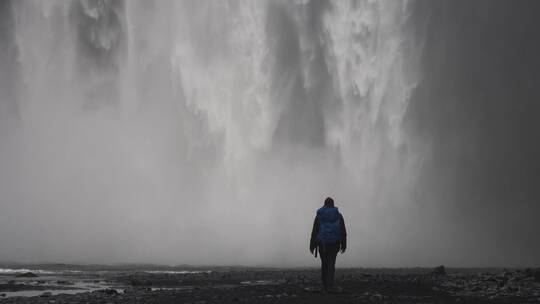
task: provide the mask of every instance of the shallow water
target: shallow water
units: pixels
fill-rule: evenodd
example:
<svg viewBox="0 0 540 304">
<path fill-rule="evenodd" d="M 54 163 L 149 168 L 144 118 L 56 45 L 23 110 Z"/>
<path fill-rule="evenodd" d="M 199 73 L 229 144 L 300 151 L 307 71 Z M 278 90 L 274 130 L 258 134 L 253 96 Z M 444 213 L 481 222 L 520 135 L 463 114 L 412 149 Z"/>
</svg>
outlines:
<svg viewBox="0 0 540 304">
<path fill-rule="evenodd" d="M 75 294 L 85 292 L 90 292 L 103 289 L 114 289 L 119 293 L 123 293 L 126 286 L 117 282 L 114 283 L 106 277 L 124 275 L 135 272 L 140 272 L 147 273 L 151 275 L 182 275 L 204 273 L 212 273 L 208 270 L 191 270 L 169 269 L 139 269 L 135 268 L 125 269 L 119 269 L 114 267 L 104 268 L 93 266 L 84 266 L 80 269 L 56 269 L 24 267 L 0 268 L 0 292 L 4 298 L 15 297 L 28 297 L 39 296 L 46 292 L 52 295 L 65 294 Z M 31 273 L 37 275 L 36 277 L 24 277 L 20 275 Z"/>
<path fill-rule="evenodd" d="M 5 297 L 15 297 L 19 296 L 28 297 L 41 295 L 46 292 L 50 292 L 51 295 L 64 294 L 73 294 L 114 287 L 108 282 L 101 280 L 95 280 L 86 278 L 82 276 L 64 276 L 58 275 L 48 276 L 41 276 L 28 278 L 22 277 L 15 277 L 12 275 L 0 275 L 0 284 L 4 284 L 6 290 L 0 289 L 0 294 L 5 294 Z"/>
</svg>

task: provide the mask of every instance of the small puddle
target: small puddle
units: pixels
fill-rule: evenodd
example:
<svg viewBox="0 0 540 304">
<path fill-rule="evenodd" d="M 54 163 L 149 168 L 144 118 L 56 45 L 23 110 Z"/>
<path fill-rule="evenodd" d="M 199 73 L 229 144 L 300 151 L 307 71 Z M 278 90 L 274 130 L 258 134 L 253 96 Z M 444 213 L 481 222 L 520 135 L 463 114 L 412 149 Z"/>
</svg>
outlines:
<svg viewBox="0 0 540 304">
<path fill-rule="evenodd" d="M 151 291 L 190 291 L 194 289 L 196 287 L 192 286 L 182 286 L 178 287 L 161 287 L 151 288 Z"/>
<path fill-rule="evenodd" d="M 243 281 L 239 284 L 244 285 L 250 286 L 271 285 L 277 285 L 285 283 L 285 280 L 256 280 L 254 281 Z"/>
</svg>

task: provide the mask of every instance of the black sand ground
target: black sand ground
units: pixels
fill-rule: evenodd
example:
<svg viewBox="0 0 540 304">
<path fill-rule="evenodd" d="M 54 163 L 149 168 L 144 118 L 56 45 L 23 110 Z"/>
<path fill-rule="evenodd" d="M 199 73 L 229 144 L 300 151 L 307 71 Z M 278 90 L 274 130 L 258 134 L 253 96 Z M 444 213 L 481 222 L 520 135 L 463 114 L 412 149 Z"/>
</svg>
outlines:
<svg viewBox="0 0 540 304">
<path fill-rule="evenodd" d="M 320 293 L 319 288 L 319 272 L 315 269 L 233 269 L 199 273 L 175 274 L 121 271 L 104 274 L 100 279 L 105 280 L 116 289 L 105 289 L 75 294 L 44 295 L 32 297 L 20 297 L 0 298 L 0 303 L 74 303 L 239 303 L 540 303 L 540 281 L 539 272 L 534 270 L 485 270 L 453 269 L 435 273 L 428 269 L 337 269 L 337 283 L 343 290 L 338 293 Z M 5 284 L 0 287 L 0 295 L 3 291 L 14 290 Z"/>
</svg>

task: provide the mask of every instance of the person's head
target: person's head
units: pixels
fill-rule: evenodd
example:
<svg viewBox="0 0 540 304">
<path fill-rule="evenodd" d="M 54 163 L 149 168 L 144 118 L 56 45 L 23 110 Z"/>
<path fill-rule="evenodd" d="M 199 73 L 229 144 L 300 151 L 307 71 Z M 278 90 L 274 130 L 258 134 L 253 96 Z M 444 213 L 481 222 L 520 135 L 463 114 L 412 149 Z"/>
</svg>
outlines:
<svg viewBox="0 0 540 304">
<path fill-rule="evenodd" d="M 334 201 L 331 197 L 327 197 L 324 202 L 324 206 L 327 207 L 334 207 Z"/>
</svg>

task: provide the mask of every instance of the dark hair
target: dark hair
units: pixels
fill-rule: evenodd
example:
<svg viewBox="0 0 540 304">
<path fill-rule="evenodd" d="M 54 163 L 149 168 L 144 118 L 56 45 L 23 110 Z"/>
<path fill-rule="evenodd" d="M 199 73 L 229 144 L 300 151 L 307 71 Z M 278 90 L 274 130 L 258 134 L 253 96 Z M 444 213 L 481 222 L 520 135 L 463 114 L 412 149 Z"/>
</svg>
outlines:
<svg viewBox="0 0 540 304">
<path fill-rule="evenodd" d="M 324 202 L 324 206 L 334 207 L 334 201 L 331 197 L 327 197 Z"/>
</svg>

